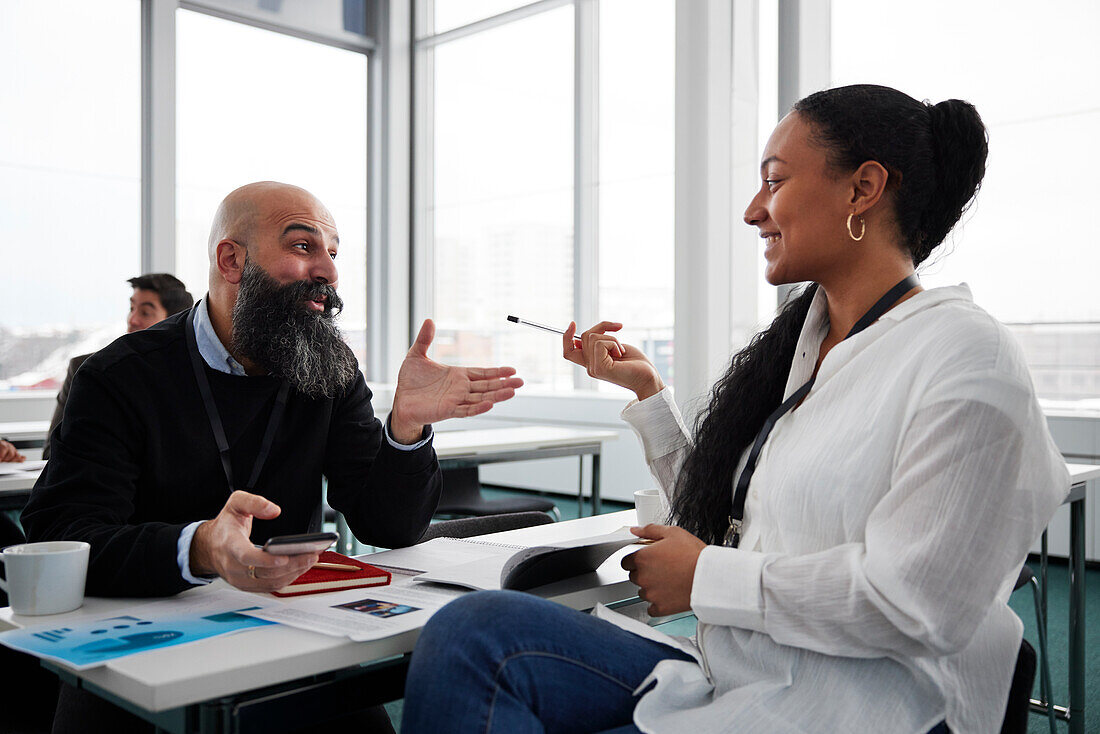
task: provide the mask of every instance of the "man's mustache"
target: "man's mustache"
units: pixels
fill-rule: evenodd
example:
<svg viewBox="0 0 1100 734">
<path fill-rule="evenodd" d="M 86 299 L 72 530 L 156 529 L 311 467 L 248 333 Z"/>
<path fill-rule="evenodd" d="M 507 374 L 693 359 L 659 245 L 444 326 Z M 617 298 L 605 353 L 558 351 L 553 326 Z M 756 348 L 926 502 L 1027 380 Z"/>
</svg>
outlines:
<svg viewBox="0 0 1100 734">
<path fill-rule="evenodd" d="M 338 295 L 335 287 L 329 284 L 312 281 L 297 281 L 278 287 L 286 295 L 288 300 L 296 302 L 304 300 L 323 301 L 325 305 L 323 315 L 330 318 L 343 310 L 344 302 Z"/>
</svg>

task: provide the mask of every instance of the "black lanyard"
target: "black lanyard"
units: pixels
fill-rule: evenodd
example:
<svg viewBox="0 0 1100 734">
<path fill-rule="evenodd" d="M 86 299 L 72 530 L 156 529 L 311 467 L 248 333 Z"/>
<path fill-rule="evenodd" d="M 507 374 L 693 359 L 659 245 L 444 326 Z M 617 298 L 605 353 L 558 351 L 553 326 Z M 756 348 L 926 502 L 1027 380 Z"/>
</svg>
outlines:
<svg viewBox="0 0 1100 734">
<path fill-rule="evenodd" d="M 235 490 L 228 444 L 218 410 L 213 398 L 197 343 L 195 332 L 195 318 L 199 305 L 195 304 L 189 316 L 186 330 L 189 352 L 194 372 L 210 424 L 219 450 L 222 465 L 231 493 Z M 285 379 L 281 385 L 265 431 L 261 447 L 245 490 L 251 492 L 255 486 L 266 460 L 285 409 L 290 385 Z"/>
<path fill-rule="evenodd" d="M 800 387 L 767 418 L 757 435 L 744 467 L 737 481 L 734 492 L 730 518 L 730 526 L 723 537 L 723 545 L 733 547 L 738 546 L 744 514 L 744 507 L 749 485 L 763 446 L 778 420 L 802 401 L 810 391 L 816 379 L 816 371 L 811 379 Z M 902 296 L 920 284 L 919 280 L 914 272 L 893 287 L 872 306 L 856 323 L 845 337 L 845 340 L 862 331 L 872 324 L 897 303 Z"/>
</svg>

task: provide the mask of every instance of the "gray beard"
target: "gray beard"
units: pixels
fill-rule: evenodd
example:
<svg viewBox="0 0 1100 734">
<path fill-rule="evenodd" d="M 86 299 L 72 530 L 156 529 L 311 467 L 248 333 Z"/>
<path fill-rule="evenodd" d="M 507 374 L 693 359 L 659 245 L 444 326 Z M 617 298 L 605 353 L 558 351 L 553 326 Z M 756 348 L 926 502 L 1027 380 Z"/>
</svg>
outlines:
<svg viewBox="0 0 1100 734">
<path fill-rule="evenodd" d="M 282 286 L 246 257 L 236 302 L 232 312 L 233 326 L 232 346 L 239 354 L 275 376 L 286 380 L 299 392 L 311 398 L 334 398 L 341 395 L 358 373 L 357 359 L 344 341 L 334 321 L 334 313 L 342 309 L 343 303 L 331 285 L 299 280 Z M 309 310 L 302 302 L 323 295 L 327 298 L 324 312 Z"/>
</svg>

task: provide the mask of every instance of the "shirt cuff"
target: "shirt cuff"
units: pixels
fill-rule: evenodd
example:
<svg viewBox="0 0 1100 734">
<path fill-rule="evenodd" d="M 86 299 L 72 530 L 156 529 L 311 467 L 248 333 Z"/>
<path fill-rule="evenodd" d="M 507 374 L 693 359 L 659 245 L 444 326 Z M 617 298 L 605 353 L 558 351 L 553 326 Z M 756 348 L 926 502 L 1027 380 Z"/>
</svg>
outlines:
<svg viewBox="0 0 1100 734">
<path fill-rule="evenodd" d="M 192 539 L 197 529 L 203 521 L 197 521 L 184 527 L 177 543 L 177 562 L 183 579 L 189 583 L 199 585 L 209 584 L 214 577 L 206 578 L 195 576 L 190 572 L 190 550 Z"/>
<path fill-rule="evenodd" d="M 656 459 L 683 447 L 689 434 L 673 396 L 672 388 L 667 387 L 642 401 L 632 400 L 621 413 L 621 418 L 630 425 L 642 443 L 647 463 L 651 463 Z"/>
<path fill-rule="evenodd" d="M 388 416 L 384 426 L 384 434 L 386 439 L 391 446 L 402 451 L 414 451 L 424 446 L 431 440 L 433 433 L 431 425 L 425 425 L 421 440 L 414 444 L 410 445 L 401 444 L 392 437 L 390 431 L 390 421 Z"/>
<path fill-rule="evenodd" d="M 700 554 L 696 565 L 691 596 L 691 607 L 699 621 L 707 624 L 736 627 L 756 631 L 764 631 L 764 606 L 762 590 L 762 568 L 769 555 L 762 553 L 718 546 L 707 546 Z"/>
</svg>

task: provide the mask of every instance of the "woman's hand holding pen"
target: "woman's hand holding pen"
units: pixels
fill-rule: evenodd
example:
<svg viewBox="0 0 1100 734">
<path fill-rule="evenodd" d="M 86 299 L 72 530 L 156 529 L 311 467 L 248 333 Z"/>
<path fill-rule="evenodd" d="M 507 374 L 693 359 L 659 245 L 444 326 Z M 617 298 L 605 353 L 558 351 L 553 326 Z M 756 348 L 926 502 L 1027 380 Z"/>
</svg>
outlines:
<svg viewBox="0 0 1100 734">
<path fill-rule="evenodd" d="M 623 558 L 621 565 L 629 574 L 630 581 L 639 586 L 639 597 L 649 603 L 648 613 L 652 616 L 662 616 L 691 610 L 691 595 L 695 570 L 700 553 L 706 546 L 702 541 L 684 529 L 673 526 L 651 524 L 643 527 L 631 527 L 631 533 L 653 542 L 649 545 Z"/>
<path fill-rule="evenodd" d="M 634 391 L 640 401 L 655 394 L 664 388 L 664 384 L 654 366 L 642 352 L 633 346 L 623 344 L 614 336 L 608 333 L 618 331 L 623 327 L 621 323 L 603 321 L 575 337 L 577 326 L 572 321 L 563 336 L 563 355 L 567 360 L 586 368 L 588 375 Z"/>
</svg>

